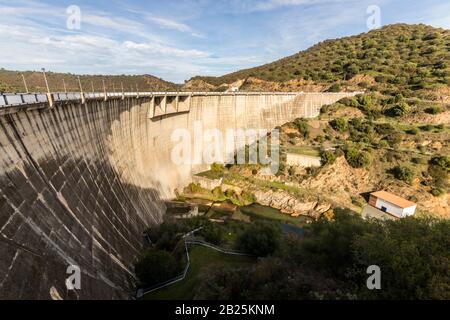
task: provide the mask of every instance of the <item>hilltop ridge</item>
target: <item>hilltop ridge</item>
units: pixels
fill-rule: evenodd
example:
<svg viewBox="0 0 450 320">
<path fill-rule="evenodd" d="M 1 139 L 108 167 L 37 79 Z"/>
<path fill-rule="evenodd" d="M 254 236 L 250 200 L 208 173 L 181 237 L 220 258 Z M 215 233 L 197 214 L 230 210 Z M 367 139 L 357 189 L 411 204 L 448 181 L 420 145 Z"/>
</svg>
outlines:
<svg viewBox="0 0 450 320">
<path fill-rule="evenodd" d="M 362 34 L 336 39 L 332 39 L 321 42 L 308 49 L 268 64 L 235 72 L 219 77 L 204 77 L 198 76 L 191 79 L 197 81 L 201 80 L 217 87 L 226 84 L 230 84 L 240 79 L 247 79 L 247 83 L 242 87 L 251 90 L 263 91 L 277 86 L 284 91 L 302 88 L 298 83 L 303 81 L 303 85 L 319 85 L 322 90 L 339 90 L 338 85 L 344 87 L 358 87 L 375 91 L 400 89 L 405 96 L 411 95 L 415 91 L 434 90 L 450 86 L 450 31 L 421 24 L 416 25 L 400 24 L 394 24 Z M 255 78 L 260 86 L 254 86 Z"/>
</svg>

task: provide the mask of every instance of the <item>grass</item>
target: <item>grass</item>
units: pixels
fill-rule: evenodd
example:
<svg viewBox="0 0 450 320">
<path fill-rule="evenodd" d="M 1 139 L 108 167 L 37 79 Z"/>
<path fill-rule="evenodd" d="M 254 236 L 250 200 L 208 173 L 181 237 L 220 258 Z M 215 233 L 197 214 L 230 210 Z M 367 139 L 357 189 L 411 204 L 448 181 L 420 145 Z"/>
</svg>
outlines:
<svg viewBox="0 0 450 320">
<path fill-rule="evenodd" d="M 309 219 L 305 216 L 293 217 L 289 215 L 281 213 L 279 210 L 270 207 L 264 206 L 257 204 L 252 205 L 239 208 L 243 213 L 251 217 L 256 218 L 261 218 L 291 224 L 297 226 L 304 226 Z"/>
<path fill-rule="evenodd" d="M 207 171 L 206 171 L 196 174 L 196 176 L 207 178 L 212 180 L 221 179 L 223 176 L 223 172 L 221 171 L 217 171 L 209 170 Z"/>
<path fill-rule="evenodd" d="M 200 246 L 193 246 L 190 250 L 190 255 L 191 263 L 186 277 L 184 280 L 162 289 L 150 293 L 144 296 L 144 299 L 149 300 L 192 300 L 194 297 L 196 288 L 201 284 L 203 275 L 209 270 L 215 269 L 223 266 L 236 267 L 245 267 L 249 266 L 255 262 L 254 258 L 249 257 L 229 255 L 221 253 L 209 248 Z"/>
<path fill-rule="evenodd" d="M 320 152 L 318 149 L 318 148 L 310 146 L 287 146 L 289 147 L 285 147 L 286 152 L 291 153 L 304 155 L 309 156 L 318 157 L 320 156 Z"/>
</svg>

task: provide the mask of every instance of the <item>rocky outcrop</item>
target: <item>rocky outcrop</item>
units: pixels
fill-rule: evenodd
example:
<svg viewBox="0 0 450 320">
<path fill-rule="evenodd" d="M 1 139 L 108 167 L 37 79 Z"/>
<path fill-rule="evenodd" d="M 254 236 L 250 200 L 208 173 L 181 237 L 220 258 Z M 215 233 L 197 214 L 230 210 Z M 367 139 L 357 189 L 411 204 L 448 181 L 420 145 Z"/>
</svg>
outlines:
<svg viewBox="0 0 450 320">
<path fill-rule="evenodd" d="M 319 202 L 320 201 L 302 201 L 296 198 L 292 195 L 287 192 L 283 191 L 263 190 L 265 191 L 259 190 L 261 191 L 254 191 L 257 202 L 263 205 L 269 206 L 279 210 L 284 213 L 291 215 L 295 217 L 302 215 L 310 216 L 316 219 L 320 217 L 323 213 L 327 211 L 331 208 L 331 204 Z"/>
</svg>

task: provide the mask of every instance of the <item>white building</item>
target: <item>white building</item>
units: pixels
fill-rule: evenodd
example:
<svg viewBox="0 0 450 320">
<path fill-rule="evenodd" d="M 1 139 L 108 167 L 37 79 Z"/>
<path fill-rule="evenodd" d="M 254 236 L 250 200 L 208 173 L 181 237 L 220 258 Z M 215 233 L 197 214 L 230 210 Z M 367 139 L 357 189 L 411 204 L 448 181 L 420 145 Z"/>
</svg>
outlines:
<svg viewBox="0 0 450 320">
<path fill-rule="evenodd" d="M 370 194 L 369 205 L 374 207 L 397 218 L 402 218 L 414 215 L 417 206 L 418 205 L 410 201 L 392 194 L 385 191 L 380 191 Z"/>
</svg>

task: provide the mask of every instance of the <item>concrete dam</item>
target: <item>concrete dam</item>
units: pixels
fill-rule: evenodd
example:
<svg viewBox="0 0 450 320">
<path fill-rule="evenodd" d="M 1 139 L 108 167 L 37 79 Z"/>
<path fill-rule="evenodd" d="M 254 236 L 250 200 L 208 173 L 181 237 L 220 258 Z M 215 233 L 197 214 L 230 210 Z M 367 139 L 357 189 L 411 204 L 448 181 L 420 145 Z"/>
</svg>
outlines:
<svg viewBox="0 0 450 320">
<path fill-rule="evenodd" d="M 207 168 L 203 166 L 177 165 L 171 161 L 171 152 L 174 145 L 171 136 L 174 129 L 181 128 L 192 130 L 195 123 L 200 122 L 205 129 L 249 128 L 270 129 L 299 117 L 316 117 L 322 105 L 331 103 L 356 93 L 184 93 L 88 93 L 4 94 L 0 98 L 0 299 L 125 299 L 130 297 L 134 280 L 133 264 L 143 245 L 143 230 L 161 222 L 166 209 L 164 201 L 172 197 L 176 188 L 180 188 L 190 182 L 193 172 Z M 81 273 L 81 289 L 67 290 L 68 266 L 78 266 Z"/>
</svg>

